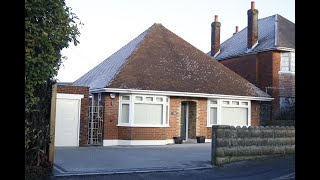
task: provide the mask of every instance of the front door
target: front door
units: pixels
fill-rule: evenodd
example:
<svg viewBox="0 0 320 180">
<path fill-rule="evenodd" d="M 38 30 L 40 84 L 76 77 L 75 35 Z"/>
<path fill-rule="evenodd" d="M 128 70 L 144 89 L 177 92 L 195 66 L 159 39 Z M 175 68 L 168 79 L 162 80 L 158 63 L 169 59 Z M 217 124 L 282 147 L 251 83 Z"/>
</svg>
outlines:
<svg viewBox="0 0 320 180">
<path fill-rule="evenodd" d="M 180 130 L 181 134 L 182 135 L 180 135 L 182 139 L 182 140 L 186 140 L 188 139 L 186 131 L 187 127 L 188 119 L 188 103 L 186 102 L 182 102 L 181 105 L 181 132 Z"/>
</svg>

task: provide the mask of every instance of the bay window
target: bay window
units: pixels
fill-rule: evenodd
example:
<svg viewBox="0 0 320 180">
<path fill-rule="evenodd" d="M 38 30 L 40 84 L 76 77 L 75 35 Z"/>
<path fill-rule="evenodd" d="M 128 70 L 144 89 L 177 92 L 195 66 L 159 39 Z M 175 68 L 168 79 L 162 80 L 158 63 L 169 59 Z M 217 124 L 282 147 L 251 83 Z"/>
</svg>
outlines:
<svg viewBox="0 0 320 180">
<path fill-rule="evenodd" d="M 169 103 L 169 98 L 165 96 L 140 95 L 139 95 L 120 95 L 119 112 L 119 117 L 118 126 L 129 126 L 162 127 L 167 127 L 169 123 L 168 119 Z"/>
<path fill-rule="evenodd" d="M 213 125 L 222 125 L 243 126 L 250 126 L 251 124 L 251 120 L 250 122 L 251 117 L 250 113 L 251 111 L 250 104 L 251 106 L 250 101 L 235 100 L 215 99 L 209 99 L 208 102 L 208 117 L 207 126 L 210 127 Z"/>
<path fill-rule="evenodd" d="M 285 72 L 295 72 L 295 52 L 284 52 L 282 53 L 281 54 L 281 60 L 280 71 Z"/>
</svg>

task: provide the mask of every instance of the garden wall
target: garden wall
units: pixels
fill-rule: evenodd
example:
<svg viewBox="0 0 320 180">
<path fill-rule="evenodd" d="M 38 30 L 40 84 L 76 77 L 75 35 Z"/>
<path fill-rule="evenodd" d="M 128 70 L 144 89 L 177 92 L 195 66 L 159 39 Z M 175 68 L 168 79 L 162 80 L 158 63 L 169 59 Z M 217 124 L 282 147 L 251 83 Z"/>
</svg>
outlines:
<svg viewBox="0 0 320 180">
<path fill-rule="evenodd" d="M 270 156 L 290 154 L 295 154 L 295 128 L 291 126 L 281 127 L 276 126 L 264 127 L 262 126 L 258 127 L 239 127 L 220 125 L 212 125 L 212 141 L 211 160 L 212 164 L 217 165 L 222 165 L 231 162 L 264 157 Z"/>
</svg>

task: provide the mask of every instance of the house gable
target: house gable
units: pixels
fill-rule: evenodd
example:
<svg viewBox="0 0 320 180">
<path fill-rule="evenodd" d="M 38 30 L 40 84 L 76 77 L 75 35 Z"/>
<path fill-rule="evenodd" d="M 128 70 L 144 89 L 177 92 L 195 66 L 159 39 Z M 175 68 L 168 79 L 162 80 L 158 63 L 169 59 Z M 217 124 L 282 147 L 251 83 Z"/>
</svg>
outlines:
<svg viewBox="0 0 320 180">
<path fill-rule="evenodd" d="M 219 61 L 221 60 L 233 58 L 235 57 L 247 55 L 247 54 L 280 49 L 295 49 L 295 24 L 278 14 L 267 17 L 258 20 L 258 30 L 259 34 L 258 39 L 258 43 L 256 47 L 250 51 L 247 51 L 247 27 L 236 33 L 231 37 L 221 44 L 220 48 L 220 52 L 214 59 Z M 206 54 L 211 55 L 211 51 Z"/>
</svg>

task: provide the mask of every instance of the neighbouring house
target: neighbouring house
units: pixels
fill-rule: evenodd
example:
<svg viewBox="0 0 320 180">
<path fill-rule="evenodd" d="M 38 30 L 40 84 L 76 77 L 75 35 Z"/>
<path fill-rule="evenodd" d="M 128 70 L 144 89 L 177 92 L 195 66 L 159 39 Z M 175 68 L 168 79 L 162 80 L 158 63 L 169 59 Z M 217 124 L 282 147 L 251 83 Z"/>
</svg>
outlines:
<svg viewBox="0 0 320 180">
<path fill-rule="evenodd" d="M 88 104 L 92 106 L 86 110 L 88 115 L 80 127 L 80 140 L 88 139 L 86 143 L 81 140 L 80 144 L 98 144 L 105 146 L 118 145 L 161 145 L 173 143 L 173 137 L 180 137 L 186 141 L 196 139 L 196 136 L 205 136 L 207 142 L 211 142 L 211 127 L 215 124 L 222 124 L 238 126 L 259 126 L 260 120 L 260 103 L 264 101 L 272 101 L 271 97 L 251 83 L 227 68 L 190 44 L 160 24 L 155 23 L 149 28 L 122 48 L 78 79 L 70 86 L 60 86 L 65 89 L 58 92 L 62 93 L 75 92 L 84 86 L 89 87 L 89 91 L 92 97 Z M 86 127 L 82 125 L 88 123 Z"/>
<path fill-rule="evenodd" d="M 220 29 L 221 25 L 216 15 L 215 20 L 211 25 L 212 29 L 211 38 L 211 50 L 208 54 L 215 60 L 221 63 L 261 89 L 273 97 L 272 106 L 271 106 L 273 117 L 286 110 L 291 107 L 294 107 L 295 101 L 295 24 L 282 16 L 277 14 L 260 19 L 258 19 L 258 11 L 255 7 L 255 3 L 251 1 L 251 9 L 249 9 L 247 13 L 248 23 L 247 27 L 238 32 L 238 26 L 236 26 L 236 32 L 231 37 L 221 44 L 220 43 Z"/>
</svg>

